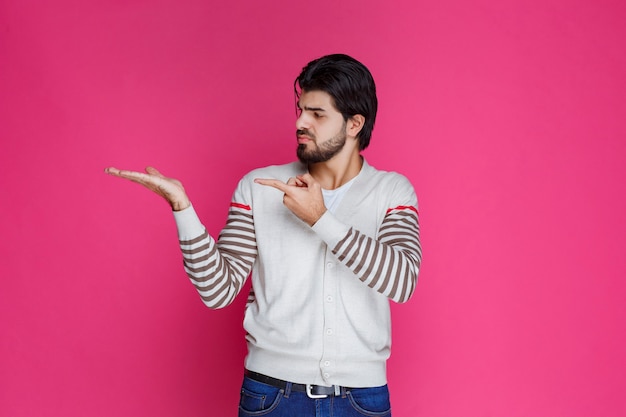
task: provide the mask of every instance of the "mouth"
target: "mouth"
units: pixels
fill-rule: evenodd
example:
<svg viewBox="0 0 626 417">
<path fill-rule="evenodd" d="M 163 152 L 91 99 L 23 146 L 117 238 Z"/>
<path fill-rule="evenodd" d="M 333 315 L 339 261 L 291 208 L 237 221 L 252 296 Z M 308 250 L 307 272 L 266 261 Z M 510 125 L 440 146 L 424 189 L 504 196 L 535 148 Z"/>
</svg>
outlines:
<svg viewBox="0 0 626 417">
<path fill-rule="evenodd" d="M 297 140 L 299 144 L 304 144 L 314 140 L 312 136 L 308 134 L 305 130 L 298 130 L 296 133 Z"/>
<path fill-rule="evenodd" d="M 303 144 L 307 143 L 312 140 L 310 137 L 304 136 L 297 136 L 297 140 L 299 144 Z"/>
</svg>

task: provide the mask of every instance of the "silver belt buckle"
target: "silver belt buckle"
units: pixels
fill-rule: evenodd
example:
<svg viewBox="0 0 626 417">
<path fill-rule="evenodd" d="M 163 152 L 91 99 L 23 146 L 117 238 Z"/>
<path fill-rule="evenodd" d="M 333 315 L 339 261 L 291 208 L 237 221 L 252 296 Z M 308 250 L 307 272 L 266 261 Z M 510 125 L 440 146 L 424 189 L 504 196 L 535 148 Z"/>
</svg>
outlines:
<svg viewBox="0 0 626 417">
<path fill-rule="evenodd" d="M 312 385 L 310 384 L 306 384 L 306 393 L 309 398 L 314 399 L 321 399 L 326 398 L 329 396 L 325 394 L 320 395 L 312 394 L 311 389 L 312 391 Z"/>
</svg>

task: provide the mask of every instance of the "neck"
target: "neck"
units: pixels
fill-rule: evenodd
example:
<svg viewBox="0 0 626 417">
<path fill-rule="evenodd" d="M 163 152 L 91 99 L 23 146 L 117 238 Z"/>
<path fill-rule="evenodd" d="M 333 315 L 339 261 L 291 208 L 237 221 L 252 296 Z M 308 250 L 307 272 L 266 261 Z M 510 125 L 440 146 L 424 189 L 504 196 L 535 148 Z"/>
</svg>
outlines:
<svg viewBox="0 0 626 417">
<path fill-rule="evenodd" d="M 363 164 L 363 160 L 357 148 L 349 153 L 345 153 L 341 152 L 328 161 L 308 165 L 309 172 L 320 184 L 323 189 L 332 190 L 338 188 L 351 180 L 359 174 Z"/>
</svg>

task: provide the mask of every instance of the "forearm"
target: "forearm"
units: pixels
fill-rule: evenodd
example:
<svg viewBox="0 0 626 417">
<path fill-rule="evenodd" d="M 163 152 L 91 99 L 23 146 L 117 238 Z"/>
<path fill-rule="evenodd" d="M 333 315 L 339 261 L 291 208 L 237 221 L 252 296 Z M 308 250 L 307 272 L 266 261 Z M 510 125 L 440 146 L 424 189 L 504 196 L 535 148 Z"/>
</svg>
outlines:
<svg viewBox="0 0 626 417">
<path fill-rule="evenodd" d="M 379 235 L 377 239 L 367 236 L 353 228 L 341 231 L 343 237 L 335 243 L 332 237 L 328 235 L 332 251 L 340 262 L 353 271 L 356 276 L 368 286 L 393 300 L 397 302 L 406 302 L 411 296 L 416 286 L 421 260 L 421 251 L 417 211 L 413 207 L 390 210 L 379 229 Z M 336 220 L 327 216 L 320 221 L 328 223 L 314 226 L 320 229 L 329 228 Z"/>
<path fill-rule="evenodd" d="M 241 289 L 250 271 L 257 252 L 252 217 L 246 210 L 236 207 L 231 207 L 227 223 L 217 242 L 209 235 L 201 224 L 192 208 L 175 214 L 179 231 L 179 238 L 185 270 L 191 281 L 196 288 L 204 303 L 211 308 L 222 308 L 230 304 Z"/>
</svg>

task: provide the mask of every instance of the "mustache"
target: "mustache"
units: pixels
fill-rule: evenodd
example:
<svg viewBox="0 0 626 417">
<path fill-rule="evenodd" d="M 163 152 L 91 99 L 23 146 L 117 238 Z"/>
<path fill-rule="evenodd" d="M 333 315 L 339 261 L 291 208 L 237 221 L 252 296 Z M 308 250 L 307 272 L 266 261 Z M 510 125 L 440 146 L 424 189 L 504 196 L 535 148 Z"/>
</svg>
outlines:
<svg viewBox="0 0 626 417">
<path fill-rule="evenodd" d="M 315 139 L 315 136 L 305 129 L 299 129 L 296 131 L 296 135 L 297 137 L 301 137 L 303 136 L 313 140 Z"/>
</svg>

